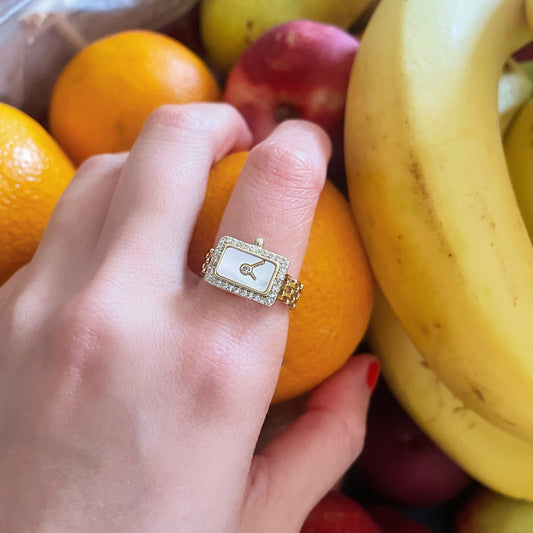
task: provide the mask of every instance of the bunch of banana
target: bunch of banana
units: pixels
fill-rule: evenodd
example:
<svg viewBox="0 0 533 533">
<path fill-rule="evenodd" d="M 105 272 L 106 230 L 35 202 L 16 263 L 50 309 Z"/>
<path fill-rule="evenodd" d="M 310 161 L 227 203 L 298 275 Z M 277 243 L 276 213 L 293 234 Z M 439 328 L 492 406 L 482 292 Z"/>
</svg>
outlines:
<svg viewBox="0 0 533 533">
<path fill-rule="evenodd" d="M 451 458 L 475 479 L 491 489 L 511 497 L 533 500 L 533 443 L 518 438 L 490 423 L 468 408 L 447 388 L 418 352 L 382 294 L 378 291 L 368 334 L 368 340 L 380 359 L 384 378 L 393 393 L 404 408 L 436 444 Z"/>
<path fill-rule="evenodd" d="M 390 388 L 403 406 L 434 441 L 458 464 L 474 478 L 492 489 L 514 498 L 521 498 L 533 501 L 533 444 L 518 438 L 491 424 L 469 409 L 448 389 L 431 369 L 416 349 L 382 294 L 378 292 L 367 338 L 375 351 L 379 354 L 383 369 L 383 374 Z M 529 231 L 533 234 L 533 204 L 533 99 L 527 101 L 531 94 L 531 82 L 518 65 L 511 61 L 504 68 L 498 87 L 498 107 L 501 131 L 506 133 L 504 146 L 517 198 Z M 511 121 L 518 111 L 518 115 L 508 128 Z M 522 194 L 529 187 L 529 194 Z"/>
<path fill-rule="evenodd" d="M 466 470 L 493 489 L 509 495 L 533 500 L 533 249 L 510 180 L 500 134 L 497 104 L 498 79 L 505 61 L 512 52 L 533 38 L 533 0 L 383 0 L 367 26 L 352 74 L 346 112 L 346 160 L 351 204 L 368 254 L 384 297 L 378 297 L 369 335 L 372 346 L 382 358 L 385 378 L 411 415 Z M 506 133 L 510 140 L 514 122 Z"/>
</svg>

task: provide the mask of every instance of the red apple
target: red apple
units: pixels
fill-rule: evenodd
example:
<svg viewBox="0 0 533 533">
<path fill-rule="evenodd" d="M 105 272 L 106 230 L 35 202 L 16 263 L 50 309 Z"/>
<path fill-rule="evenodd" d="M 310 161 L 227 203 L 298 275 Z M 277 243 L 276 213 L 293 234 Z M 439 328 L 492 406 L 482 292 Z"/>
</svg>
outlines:
<svg viewBox="0 0 533 533">
<path fill-rule="evenodd" d="M 533 41 L 531 42 L 530 42 L 520 49 L 513 54 L 513 57 L 515 60 L 520 62 L 533 60 Z"/>
<path fill-rule="evenodd" d="M 233 105 L 242 113 L 252 131 L 256 143 L 266 138 L 281 121 L 290 118 L 299 118 L 311 121 L 321 126 L 331 137 L 333 148 L 330 176 L 335 181 L 337 173 L 343 174 L 344 167 L 343 154 L 343 132 L 346 95 L 351 69 L 360 43 L 351 35 L 336 26 L 305 20 L 293 20 L 271 28 L 248 47 L 230 72 L 225 87 L 224 100 Z"/>
<path fill-rule="evenodd" d="M 365 510 L 354 500 L 348 496 L 338 492 L 330 492 L 318 503 L 308 516 L 300 532 L 301 533 L 383 533 Z"/>
<path fill-rule="evenodd" d="M 367 511 L 384 533 L 431 533 L 431 530 L 426 526 L 410 519 L 388 506 L 384 505 L 378 505 L 367 509 Z"/>
<path fill-rule="evenodd" d="M 387 388 L 384 382 L 380 382 L 373 396 L 368 415 L 367 434 L 364 447 L 360 456 L 348 472 L 346 478 L 351 493 L 350 485 L 357 487 L 363 486 L 380 496 L 392 501 L 410 506 L 422 507 L 438 505 L 451 499 L 464 490 L 471 482 L 471 478 L 428 438 L 398 403 Z"/>
</svg>

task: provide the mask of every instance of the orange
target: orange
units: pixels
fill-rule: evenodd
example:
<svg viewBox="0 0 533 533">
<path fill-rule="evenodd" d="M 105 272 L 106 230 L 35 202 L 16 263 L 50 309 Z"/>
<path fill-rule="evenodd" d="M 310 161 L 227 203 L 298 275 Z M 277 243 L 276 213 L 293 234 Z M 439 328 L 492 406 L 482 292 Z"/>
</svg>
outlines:
<svg viewBox="0 0 533 533">
<path fill-rule="evenodd" d="M 100 153 L 129 151 L 149 114 L 160 105 L 207 101 L 217 101 L 220 97 L 220 90 L 216 80 L 204 62 L 184 45 L 164 35 L 144 30 L 119 32 L 92 43 L 75 56 L 66 66 L 60 75 L 53 90 L 50 109 L 50 127 L 52 134 L 77 165 L 88 157 Z"/>
<path fill-rule="evenodd" d="M 30 261 L 37 247 L 57 200 L 74 174 L 74 167 L 57 144 L 39 124 L 23 112 L 0 102 L 0 285 L 21 266 Z"/>
<path fill-rule="evenodd" d="M 277 402 L 293 398 L 309 391 L 341 367 L 354 352 L 367 328 L 374 299 L 375 283 L 353 219 L 349 203 L 339 191 L 328 180 L 319 199 L 301 272 L 298 277 L 305 285 L 296 309 L 290 312 L 288 340 L 282 366 L 273 401 Z M 213 167 L 209 180 L 204 203 L 193 237 L 189 253 L 189 264 L 192 270 L 199 273 L 207 251 L 212 247 L 226 205 L 247 156 L 247 152 L 240 152 L 226 157 Z"/>
</svg>

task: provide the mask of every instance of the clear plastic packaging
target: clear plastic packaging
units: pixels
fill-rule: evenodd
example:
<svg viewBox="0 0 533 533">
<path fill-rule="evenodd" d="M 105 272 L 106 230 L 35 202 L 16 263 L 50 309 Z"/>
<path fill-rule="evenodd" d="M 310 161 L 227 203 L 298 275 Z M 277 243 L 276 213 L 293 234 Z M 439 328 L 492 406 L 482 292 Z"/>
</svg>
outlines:
<svg viewBox="0 0 533 533">
<path fill-rule="evenodd" d="M 85 45 L 105 35 L 123 30 L 136 28 L 157 29 L 181 17 L 196 4 L 198 0 L 0 0 L 0 100 L 22 109 L 39 120 L 43 120 L 54 83 L 66 62 Z"/>
</svg>

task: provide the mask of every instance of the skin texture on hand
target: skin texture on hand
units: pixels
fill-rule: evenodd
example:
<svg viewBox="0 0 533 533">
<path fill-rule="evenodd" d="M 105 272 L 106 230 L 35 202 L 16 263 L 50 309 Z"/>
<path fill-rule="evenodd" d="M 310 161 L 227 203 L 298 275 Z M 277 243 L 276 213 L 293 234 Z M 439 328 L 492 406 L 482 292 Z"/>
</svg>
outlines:
<svg viewBox="0 0 533 533">
<path fill-rule="evenodd" d="M 361 450 L 370 391 L 365 374 L 374 357 L 358 355 L 312 394 L 303 415 L 256 456 L 254 448 L 274 390 L 284 350 L 288 324 L 288 309 L 279 302 L 272 309 L 213 288 L 187 268 L 187 249 L 202 202 L 210 167 L 229 152 L 248 148 L 252 137 L 241 116 L 226 103 L 162 107 L 151 115 L 130 154 L 95 156 L 82 165 L 56 207 L 35 258 L 0 288 L 0 514 L 5 532 L 28 532 L 245 532 L 298 531 L 310 510 L 347 469 Z M 269 249 L 289 258 L 291 276 L 298 274 L 331 149 L 326 134 L 316 126 L 302 121 L 287 121 L 251 151 L 225 213 L 219 232 L 251 243 L 256 236 L 264 237 Z"/>
</svg>

